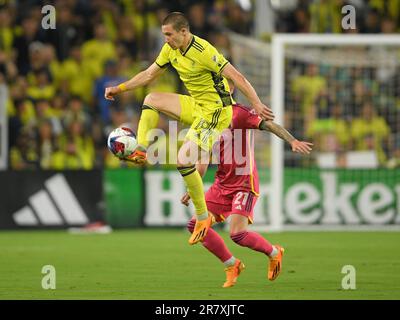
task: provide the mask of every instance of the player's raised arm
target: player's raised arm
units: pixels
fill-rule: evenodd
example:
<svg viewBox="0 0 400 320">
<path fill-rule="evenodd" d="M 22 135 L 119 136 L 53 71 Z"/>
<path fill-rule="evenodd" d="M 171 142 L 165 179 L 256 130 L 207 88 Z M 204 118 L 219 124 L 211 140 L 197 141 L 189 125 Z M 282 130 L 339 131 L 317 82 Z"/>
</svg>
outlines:
<svg viewBox="0 0 400 320">
<path fill-rule="evenodd" d="M 122 92 L 135 89 L 143 86 L 147 85 L 154 80 L 160 75 L 162 74 L 165 69 L 160 67 L 155 63 L 154 63 L 145 70 L 139 73 L 129 80 L 116 86 L 112 87 L 107 87 L 105 90 L 105 99 L 114 100 L 114 96 Z"/>
<path fill-rule="evenodd" d="M 273 133 L 291 145 L 293 153 L 294 152 L 296 152 L 305 154 L 309 154 L 312 150 L 312 143 L 298 140 L 289 133 L 286 129 L 279 125 L 271 121 L 262 121 L 259 126 L 260 129 L 263 130 L 269 131 Z"/>
<path fill-rule="evenodd" d="M 245 77 L 235 68 L 229 63 L 223 68 L 222 74 L 223 76 L 231 80 L 234 84 L 247 98 L 250 102 L 252 106 L 260 117 L 265 120 L 273 120 L 274 116 L 272 110 L 261 102 L 256 92 L 253 87 Z"/>
</svg>

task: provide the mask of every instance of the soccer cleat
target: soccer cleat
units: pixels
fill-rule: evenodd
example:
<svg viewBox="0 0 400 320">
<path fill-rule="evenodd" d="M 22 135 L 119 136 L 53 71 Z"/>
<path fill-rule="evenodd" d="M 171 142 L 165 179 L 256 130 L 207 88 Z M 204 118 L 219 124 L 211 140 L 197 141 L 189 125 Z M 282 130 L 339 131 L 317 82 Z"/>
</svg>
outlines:
<svg viewBox="0 0 400 320">
<path fill-rule="evenodd" d="M 235 285 L 238 277 L 243 270 L 245 269 L 245 265 L 238 259 L 236 259 L 235 264 L 232 266 L 225 268 L 226 276 L 226 280 L 222 287 L 225 288 L 231 287 Z"/>
<path fill-rule="evenodd" d="M 268 271 L 268 279 L 271 281 L 275 280 L 279 275 L 282 269 L 282 260 L 284 252 L 284 248 L 278 245 L 275 245 L 278 251 L 278 253 L 274 258 L 270 258 L 269 266 Z"/>
<path fill-rule="evenodd" d="M 145 164 L 145 163 L 147 159 L 147 151 L 145 147 L 139 145 L 131 155 L 127 156 L 124 160 L 132 162 L 140 165 Z"/>
<path fill-rule="evenodd" d="M 196 220 L 196 224 L 195 225 L 194 230 L 189 240 L 189 244 L 192 245 L 198 243 L 198 242 L 203 240 L 212 224 L 212 216 L 209 214 L 207 219 L 203 220 Z"/>
</svg>

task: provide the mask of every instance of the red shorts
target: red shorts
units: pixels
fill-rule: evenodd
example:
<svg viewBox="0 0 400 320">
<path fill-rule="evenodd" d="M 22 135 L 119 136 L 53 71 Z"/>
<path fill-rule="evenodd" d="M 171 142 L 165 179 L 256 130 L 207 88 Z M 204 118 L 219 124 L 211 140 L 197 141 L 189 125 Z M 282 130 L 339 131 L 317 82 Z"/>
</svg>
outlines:
<svg viewBox="0 0 400 320">
<path fill-rule="evenodd" d="M 217 222 L 221 222 L 223 221 L 232 214 L 237 214 L 242 215 L 248 218 L 250 224 L 253 223 L 253 210 L 257 200 L 257 196 L 253 193 L 248 191 L 244 191 L 234 190 L 234 191 L 222 189 L 215 185 L 212 185 L 206 193 L 205 196 L 207 207 L 210 212 L 214 214 Z"/>
</svg>

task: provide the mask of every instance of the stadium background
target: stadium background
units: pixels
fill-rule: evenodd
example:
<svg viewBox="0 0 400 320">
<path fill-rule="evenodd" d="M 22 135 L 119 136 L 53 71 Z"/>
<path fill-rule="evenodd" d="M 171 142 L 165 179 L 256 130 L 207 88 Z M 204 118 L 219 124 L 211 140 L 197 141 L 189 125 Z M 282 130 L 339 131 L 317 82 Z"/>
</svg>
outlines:
<svg viewBox="0 0 400 320">
<path fill-rule="evenodd" d="M 1 156 L 0 229 L 37 229 L 83 227 L 74 232 L 101 232 L 106 224 L 117 230 L 100 240 L 95 238 L 77 238 L 62 231 L 29 233 L 2 231 L 0 236 L 7 250 L 1 254 L 11 263 L 3 265 L 3 276 L 12 269 L 23 270 L 23 256 L 33 257 L 38 247 L 43 248 L 46 258 L 58 261 L 66 269 L 66 262 L 50 253 L 58 248 L 68 256 L 69 251 L 61 242 L 72 242 L 85 256 L 94 240 L 112 250 L 120 240 L 125 242 L 120 255 L 129 256 L 130 249 L 137 253 L 124 262 L 131 264 L 136 258 L 144 261 L 150 248 L 137 249 L 138 243 L 167 235 L 175 246 L 184 246 L 186 234 L 179 229 L 117 231 L 118 227 L 183 226 L 191 213 L 177 201 L 185 189 L 173 165 L 139 168 L 116 160 L 106 148 L 106 138 L 111 129 L 128 121 L 136 131 L 142 100 L 150 91 L 185 92 L 175 72 L 167 72 L 151 86 L 121 95 L 114 103 L 103 99 L 105 86 L 117 84 L 149 65 L 155 58 L 164 41 L 160 31 L 160 22 L 169 11 L 184 11 L 189 18 L 192 32 L 210 41 L 245 74 L 266 104 L 271 102 L 270 57 L 270 40 L 273 33 L 397 34 L 400 30 L 400 1 L 351 1 L 329 0 L 270 1 L 270 6 L 264 1 L 176 1 L 126 0 L 0 1 L 0 64 Z M 385 231 L 398 228 L 400 221 L 400 61 L 399 48 L 391 50 L 384 48 L 384 54 L 368 56 L 368 48 L 349 49 L 346 56 L 341 48 L 331 48 L 329 57 L 309 49 L 288 48 L 286 57 L 284 126 L 297 137 L 315 142 L 315 152 L 309 157 L 298 157 L 286 146 L 283 159 L 285 192 L 301 183 L 311 183 L 318 194 L 318 200 L 297 215 L 291 214 L 290 206 L 285 206 L 285 224 L 300 229 L 324 224 L 324 212 L 331 204 L 323 201 L 340 199 L 326 196 L 328 181 L 334 175 L 338 195 L 350 184 L 357 181 L 359 189 L 347 200 L 356 215 L 338 213 L 333 224 L 340 231 L 360 225 Z M 264 232 L 268 231 L 268 186 L 270 179 L 271 143 L 269 135 L 258 133 L 256 137 L 256 155 L 265 197 L 260 200 L 256 210 L 256 221 Z M 331 233 L 329 240 L 324 232 L 306 235 L 312 244 L 320 243 L 339 253 L 351 242 L 364 254 L 357 258 L 360 264 L 365 260 L 367 273 L 370 255 L 375 254 L 380 246 L 363 247 L 370 235 Z M 393 276 L 373 285 L 360 295 L 339 296 L 331 292 L 321 298 L 374 298 L 399 298 L 399 279 L 392 271 L 400 264 L 397 256 L 385 271 Z M 301 241 L 304 235 L 300 233 L 265 235 L 285 242 L 298 249 L 296 259 L 306 252 Z M 358 21 L 355 30 L 343 30 L 341 8 L 347 4 L 355 5 Z M 390 252 L 398 250 L 399 240 L 398 232 L 370 234 Z M 16 283 L 3 281 L 2 298 L 36 297 L 37 291 L 12 290 Z M 56 29 L 42 29 L 42 9 L 48 3 L 56 8 Z M 276 286 L 268 296 L 252 287 L 255 291 L 243 297 L 238 292 L 229 298 L 273 298 L 300 297 L 282 294 Z M 362 169 L 348 163 L 347 153 L 365 151 L 367 162 L 361 160 Z M 103 295 L 80 295 L 66 289 L 62 294 L 49 296 L 41 292 L 37 297 L 90 297 L 99 298 Z M 378 201 L 377 209 L 363 213 L 359 206 L 369 197 Z M 168 133 L 168 118 L 160 117 L 160 128 Z M 212 183 L 215 170 L 212 166 L 205 179 L 206 185 Z M 141 297 L 129 292 L 125 295 L 110 295 L 105 290 L 104 297 Z M 25 276 L 19 288 L 31 288 L 31 281 Z M 380 63 L 394 57 L 398 60 L 382 69 Z M 310 195 L 297 193 L 297 204 Z M 379 186 L 367 195 L 367 185 Z M 194 259 L 193 252 L 177 248 Z M 318 298 L 318 293 L 303 296 L 307 298 Z M 155 297 L 151 289 L 144 298 Z M 58 244 L 47 248 L 48 241 Z M 117 287 L 110 276 L 111 288 Z M 162 289 L 159 298 L 166 298 Z M 289 275 L 296 276 L 293 267 Z M 177 294 L 177 298 L 191 297 Z M 104 257 L 99 264 L 109 261 Z M 214 297 L 225 297 L 213 292 Z M 389 294 L 384 288 L 390 286 Z"/>
</svg>

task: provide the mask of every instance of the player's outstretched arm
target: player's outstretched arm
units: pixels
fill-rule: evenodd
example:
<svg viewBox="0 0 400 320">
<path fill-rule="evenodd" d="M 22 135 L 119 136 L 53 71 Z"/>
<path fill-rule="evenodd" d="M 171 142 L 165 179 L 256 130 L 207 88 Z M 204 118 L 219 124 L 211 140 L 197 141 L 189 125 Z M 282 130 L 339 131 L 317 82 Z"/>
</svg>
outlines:
<svg viewBox="0 0 400 320">
<path fill-rule="evenodd" d="M 254 88 L 244 76 L 235 68 L 229 63 L 228 63 L 223 70 L 222 73 L 223 76 L 231 80 L 234 84 L 247 98 L 250 102 L 252 106 L 260 117 L 265 120 L 274 120 L 274 115 L 271 109 L 262 103 L 259 98 Z"/>
<path fill-rule="evenodd" d="M 270 131 L 291 145 L 293 153 L 294 152 L 296 152 L 305 154 L 309 154 L 312 150 L 312 145 L 314 145 L 310 142 L 300 141 L 298 140 L 289 133 L 286 129 L 279 125 L 271 121 L 265 121 L 263 120 L 260 124 L 259 128 L 262 130 Z"/>
<path fill-rule="evenodd" d="M 129 80 L 116 86 L 112 87 L 107 87 L 105 90 L 105 99 L 110 100 L 114 100 L 114 96 L 122 92 L 135 89 L 143 86 L 147 85 L 155 79 L 162 74 L 165 68 L 160 68 L 155 62 L 145 70 L 139 73 Z"/>
</svg>

